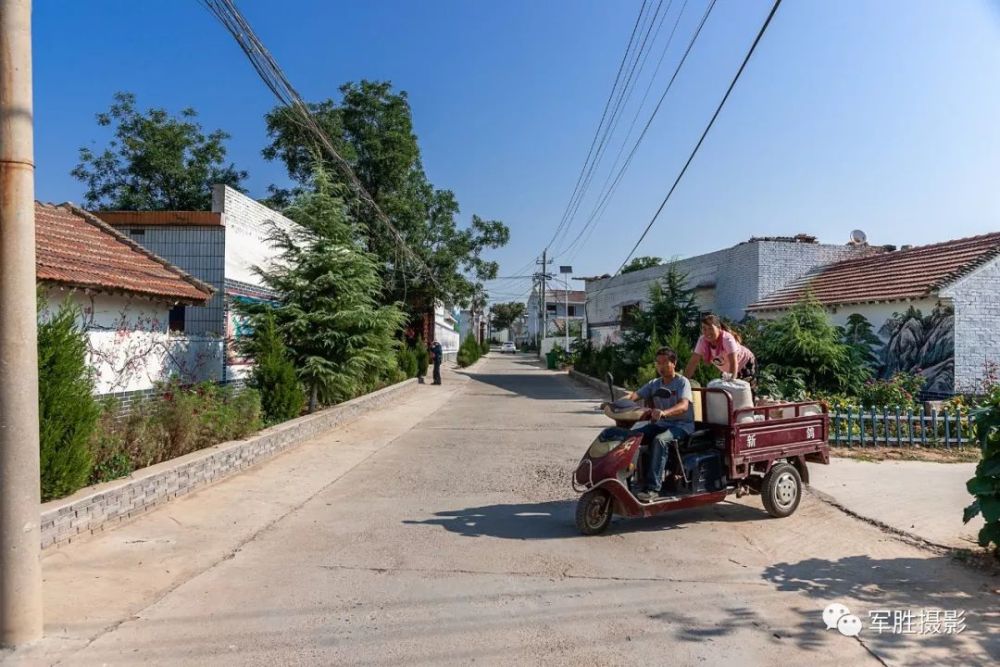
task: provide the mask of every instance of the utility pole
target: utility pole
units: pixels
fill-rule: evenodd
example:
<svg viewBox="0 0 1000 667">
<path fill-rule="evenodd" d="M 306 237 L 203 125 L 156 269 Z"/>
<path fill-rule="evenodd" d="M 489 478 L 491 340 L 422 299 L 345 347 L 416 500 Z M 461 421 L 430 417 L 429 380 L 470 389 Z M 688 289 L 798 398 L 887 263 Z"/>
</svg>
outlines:
<svg viewBox="0 0 1000 667">
<path fill-rule="evenodd" d="M 0 645 L 16 646 L 40 639 L 43 629 L 40 554 L 40 524 L 39 446 L 33 136 L 32 66 L 31 53 L 31 0 L 0 0 L 0 66 L 4 69 L 0 84 Z"/>
<path fill-rule="evenodd" d="M 543 249 L 542 260 L 536 260 L 536 264 L 541 264 L 540 280 L 541 284 L 540 293 L 540 300 L 542 312 L 542 320 L 541 341 L 539 344 L 539 355 L 541 355 L 541 342 L 543 342 L 547 334 L 547 307 L 546 300 L 547 278 L 549 277 L 547 274 L 548 265 L 554 260 L 547 259 L 547 249 Z"/>
</svg>

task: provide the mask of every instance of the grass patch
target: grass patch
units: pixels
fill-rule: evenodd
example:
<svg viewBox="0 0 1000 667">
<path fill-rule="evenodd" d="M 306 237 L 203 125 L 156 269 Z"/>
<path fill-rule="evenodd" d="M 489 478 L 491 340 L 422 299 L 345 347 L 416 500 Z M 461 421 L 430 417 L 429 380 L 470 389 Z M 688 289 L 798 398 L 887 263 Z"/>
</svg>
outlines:
<svg viewBox="0 0 1000 667">
<path fill-rule="evenodd" d="M 924 461 L 944 463 L 955 463 L 978 462 L 980 458 L 980 449 L 975 447 L 953 448 L 928 448 L 920 447 L 904 448 L 876 447 L 867 448 L 855 447 L 836 447 L 830 446 L 830 451 L 832 456 L 872 462 L 891 461 Z"/>
</svg>

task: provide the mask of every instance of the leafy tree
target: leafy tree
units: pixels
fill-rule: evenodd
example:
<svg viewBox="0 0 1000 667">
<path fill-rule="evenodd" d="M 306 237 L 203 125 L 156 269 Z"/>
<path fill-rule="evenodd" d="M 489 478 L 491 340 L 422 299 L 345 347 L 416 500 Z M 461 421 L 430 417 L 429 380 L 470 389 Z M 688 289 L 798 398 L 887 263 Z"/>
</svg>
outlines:
<svg viewBox="0 0 1000 667">
<path fill-rule="evenodd" d="M 395 337 L 402 327 L 404 315 L 396 305 L 380 305 L 381 283 L 375 258 L 356 242 L 357 230 L 348 222 L 342 200 L 334 196 L 334 187 L 318 166 L 314 182 L 316 191 L 298 196 L 286 213 L 303 228 L 288 230 L 274 227 L 270 240 L 281 250 L 281 261 L 276 267 L 256 270 L 267 286 L 277 292 L 279 304 L 247 304 L 242 307 L 252 316 L 254 326 L 262 313 L 273 312 L 278 329 L 285 340 L 300 377 L 309 390 L 309 408 L 312 412 L 320 402 L 331 403 L 348 399 L 384 380 L 393 378 L 397 370 Z"/>
<path fill-rule="evenodd" d="M 842 341 L 840 332 L 830 321 L 826 312 L 815 298 L 809 295 L 776 321 L 766 323 L 754 344 L 758 363 L 763 367 L 773 364 L 802 370 L 805 383 L 810 392 L 841 392 L 855 394 L 863 382 L 871 377 L 870 369 L 855 363 L 851 347 Z"/>
<path fill-rule="evenodd" d="M 510 328 L 513 323 L 518 321 L 524 316 L 526 308 L 524 303 L 520 302 L 508 302 L 506 303 L 495 303 L 491 307 L 493 326 L 496 330 L 502 330 Z"/>
<path fill-rule="evenodd" d="M 206 135 L 195 119 L 198 115 L 192 107 L 182 110 L 178 117 L 171 117 L 165 109 L 152 108 L 143 113 L 137 110 L 133 93 L 118 92 L 108 112 L 96 114 L 100 127 L 113 127 L 114 138 L 99 152 L 83 146 L 79 151 L 80 161 L 70 174 L 86 184 L 85 202 L 88 208 L 130 210 L 208 210 L 211 206 L 212 185 L 224 184 L 241 191 L 248 172 L 238 170 L 232 163 L 226 164 L 226 142 L 230 135 L 219 129 Z"/>
<path fill-rule="evenodd" d="M 78 327 L 79 309 L 67 302 L 50 318 L 39 323 L 38 338 L 41 498 L 45 501 L 71 494 L 86 484 L 90 476 L 93 460 L 90 444 L 100 413 L 100 407 L 93 397 L 93 383 L 88 364 L 86 334 Z"/>
<path fill-rule="evenodd" d="M 638 271 L 664 264 L 660 257 L 643 256 L 634 258 L 622 268 L 621 273 L 623 274 Z"/>
<path fill-rule="evenodd" d="M 340 86 L 341 101 L 326 100 L 308 106 L 365 188 L 420 260 L 409 259 L 375 216 L 369 205 L 359 200 L 351 189 L 344 189 L 347 212 L 365 238 L 365 248 L 374 255 L 386 287 L 382 303 L 403 302 L 413 318 L 426 314 L 436 299 L 467 306 L 482 289 L 481 282 L 496 277 L 497 264 L 482 257 L 487 249 L 502 247 L 509 240 L 509 231 L 503 223 L 473 215 L 469 226 L 461 229 L 456 220 L 460 210 L 454 192 L 433 188 L 423 169 L 406 92 L 395 92 L 389 82 L 361 81 Z M 346 177 L 288 111 L 279 107 L 266 116 L 270 144 L 264 149 L 265 159 L 282 161 L 297 186 L 291 191 L 274 191 L 276 200 L 287 200 L 297 192 L 314 190 L 310 168 L 315 155 L 321 155 L 324 170 L 336 182 L 346 186 Z M 429 277 L 423 265 L 428 266 L 433 277 Z"/>
<path fill-rule="evenodd" d="M 245 351 L 253 358 L 255 363 L 248 383 L 260 393 L 262 412 L 267 423 L 279 423 L 296 417 L 301 413 L 305 400 L 304 393 L 285 345 L 278 330 L 273 312 L 265 311 L 256 320 L 256 327 L 251 335 L 243 343 Z"/>
<path fill-rule="evenodd" d="M 855 363 L 866 365 L 873 373 L 877 372 L 881 364 L 878 351 L 882 346 L 882 342 L 875 333 L 871 324 L 865 316 L 854 312 L 848 318 L 846 325 L 841 328 L 841 336 L 843 341 L 850 346 Z"/>
</svg>

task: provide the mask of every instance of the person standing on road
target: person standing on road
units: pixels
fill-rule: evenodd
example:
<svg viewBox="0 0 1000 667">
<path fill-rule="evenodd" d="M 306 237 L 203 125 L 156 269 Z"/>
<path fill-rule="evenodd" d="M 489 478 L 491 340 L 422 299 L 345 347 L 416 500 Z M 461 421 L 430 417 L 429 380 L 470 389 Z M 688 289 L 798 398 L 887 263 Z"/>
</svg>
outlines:
<svg viewBox="0 0 1000 667">
<path fill-rule="evenodd" d="M 433 366 L 433 385 L 442 385 L 441 377 L 442 347 L 438 341 L 434 341 L 431 347 L 431 351 Z"/>
<path fill-rule="evenodd" d="M 694 422 L 692 389 L 689 380 L 676 372 L 677 354 L 669 347 L 661 347 L 656 351 L 655 364 L 659 376 L 626 397 L 632 400 L 652 400 L 653 408 L 651 415 L 652 422 L 641 429 L 647 449 L 643 459 L 644 479 L 640 481 L 642 488 L 636 497 L 643 502 L 651 502 L 659 495 L 664 473 L 669 456 L 669 448 L 673 441 L 682 439 L 694 432 Z"/>
</svg>

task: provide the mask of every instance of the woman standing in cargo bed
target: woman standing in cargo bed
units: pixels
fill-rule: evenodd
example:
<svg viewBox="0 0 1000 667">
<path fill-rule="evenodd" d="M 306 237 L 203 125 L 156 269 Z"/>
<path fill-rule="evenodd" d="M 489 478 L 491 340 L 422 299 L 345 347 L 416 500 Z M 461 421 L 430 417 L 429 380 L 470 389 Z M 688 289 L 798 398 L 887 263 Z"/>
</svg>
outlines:
<svg viewBox="0 0 1000 667">
<path fill-rule="evenodd" d="M 701 321 L 701 335 L 698 340 L 691 357 L 685 369 L 684 375 L 690 378 L 701 362 L 709 363 L 717 367 L 724 375 L 728 374 L 735 378 L 746 380 L 753 386 L 756 373 L 756 362 L 754 354 L 742 344 L 737 335 L 727 329 L 715 314 L 706 314 Z"/>
</svg>

